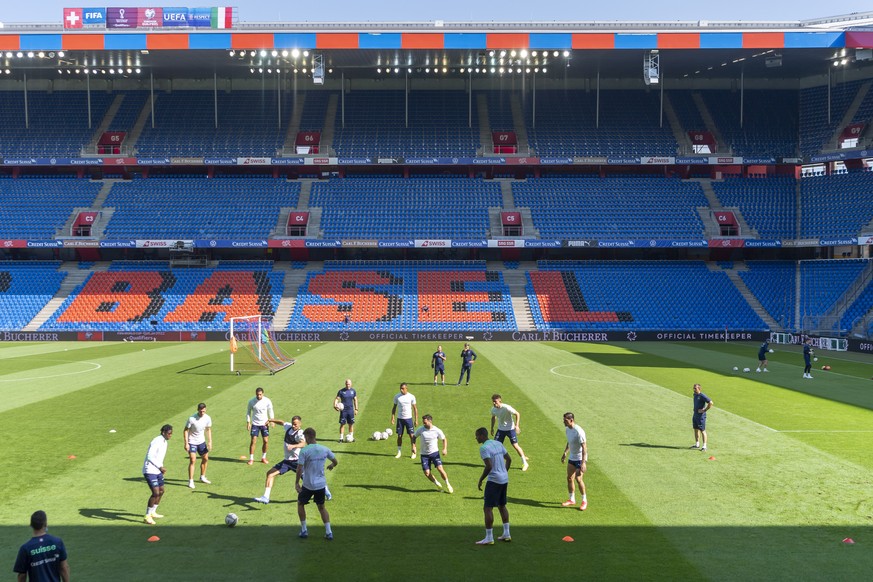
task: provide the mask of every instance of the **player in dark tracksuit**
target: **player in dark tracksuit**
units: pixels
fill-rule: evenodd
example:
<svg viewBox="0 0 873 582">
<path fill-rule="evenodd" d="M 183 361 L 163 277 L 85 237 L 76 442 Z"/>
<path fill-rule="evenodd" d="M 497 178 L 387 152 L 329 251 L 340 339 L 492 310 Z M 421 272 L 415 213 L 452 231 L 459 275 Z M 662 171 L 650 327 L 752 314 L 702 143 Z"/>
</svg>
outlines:
<svg viewBox="0 0 873 582">
<path fill-rule="evenodd" d="M 804 371 L 803 378 L 808 379 L 812 379 L 811 372 L 811 361 L 814 351 L 812 348 L 812 339 L 807 339 L 804 344 L 803 349 L 803 354 L 805 366 Z"/>
<path fill-rule="evenodd" d="M 469 385 L 471 368 L 477 357 L 474 351 L 470 348 L 469 343 L 465 343 L 464 348 L 461 353 L 462 366 L 461 371 L 457 385 L 460 385 L 466 371 L 466 385 Z"/>
<path fill-rule="evenodd" d="M 759 372 L 768 372 L 767 366 L 768 364 L 767 355 L 769 351 L 769 341 L 765 340 L 761 345 L 759 349 L 758 356 L 759 363 L 758 367 L 756 371 Z"/>
</svg>

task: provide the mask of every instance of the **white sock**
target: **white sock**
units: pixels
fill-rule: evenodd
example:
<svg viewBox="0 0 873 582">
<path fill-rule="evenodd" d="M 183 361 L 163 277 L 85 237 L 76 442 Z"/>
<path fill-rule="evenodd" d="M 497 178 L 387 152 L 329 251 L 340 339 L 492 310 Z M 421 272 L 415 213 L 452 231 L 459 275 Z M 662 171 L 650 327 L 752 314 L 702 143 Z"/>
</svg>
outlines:
<svg viewBox="0 0 873 582">
<path fill-rule="evenodd" d="M 251 454 L 250 453 L 249 460 L 253 460 L 253 454 Z"/>
<path fill-rule="evenodd" d="M 489 541 L 493 541 L 493 530 L 489 528 L 489 529 L 484 530 L 486 531 L 485 540 Z"/>
<path fill-rule="evenodd" d="M 585 494 L 584 493 L 581 497 L 581 501 L 585 502 L 586 500 L 587 502 L 587 495 Z"/>
<path fill-rule="evenodd" d="M 263 454 L 262 452 L 262 459 L 265 459 L 267 455 L 265 451 Z"/>
<path fill-rule="evenodd" d="M 399 446 L 397 448 L 398 453 L 402 452 L 402 448 L 403 447 Z"/>
<path fill-rule="evenodd" d="M 265 487 L 265 491 L 263 497 L 269 499 L 272 487 Z"/>
<path fill-rule="evenodd" d="M 307 525 L 306 520 L 301 520 L 301 530 L 302 532 L 306 532 L 307 530 Z"/>
<path fill-rule="evenodd" d="M 510 525 L 508 522 L 503 524 L 503 535 L 505 536 L 509 536 L 510 534 Z"/>
<path fill-rule="evenodd" d="M 148 505 L 146 514 L 147 516 L 152 514 L 154 508 Z"/>
<path fill-rule="evenodd" d="M 569 496 L 569 501 L 575 503 L 576 499 L 575 497 L 575 493 L 574 493 Z"/>
<path fill-rule="evenodd" d="M 326 534 L 332 534 L 332 532 L 330 522 L 325 522 L 325 528 Z"/>
<path fill-rule="evenodd" d="M 438 480 L 433 480 L 434 484 L 439 488 L 442 489 L 442 485 L 441 484 Z"/>
</svg>

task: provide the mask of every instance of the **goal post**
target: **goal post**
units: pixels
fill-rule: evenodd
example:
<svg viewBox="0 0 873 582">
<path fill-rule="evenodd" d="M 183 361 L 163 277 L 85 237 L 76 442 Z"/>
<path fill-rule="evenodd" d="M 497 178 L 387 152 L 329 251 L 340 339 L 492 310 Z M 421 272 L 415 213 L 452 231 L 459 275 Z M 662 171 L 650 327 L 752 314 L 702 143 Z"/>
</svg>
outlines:
<svg viewBox="0 0 873 582">
<path fill-rule="evenodd" d="M 284 352 L 279 346 L 272 327 L 272 318 L 267 316 L 255 315 L 251 316 L 236 317 L 230 318 L 230 371 L 239 374 L 244 371 L 260 371 L 265 368 L 272 374 L 286 368 L 295 363 L 294 359 Z"/>
</svg>

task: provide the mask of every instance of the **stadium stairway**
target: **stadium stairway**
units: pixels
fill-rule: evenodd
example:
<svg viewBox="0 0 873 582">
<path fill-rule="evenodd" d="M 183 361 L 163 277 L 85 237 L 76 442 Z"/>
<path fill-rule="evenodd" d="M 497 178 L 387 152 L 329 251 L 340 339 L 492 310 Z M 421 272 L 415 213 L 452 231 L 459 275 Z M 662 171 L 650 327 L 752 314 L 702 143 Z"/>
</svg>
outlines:
<svg viewBox="0 0 873 582">
<path fill-rule="evenodd" d="M 294 93 L 294 104 L 290 118 L 283 145 L 282 154 L 286 156 L 292 155 L 296 155 L 296 140 L 297 134 L 300 130 L 300 126 L 306 99 L 306 92 L 303 91 Z"/>
<path fill-rule="evenodd" d="M 153 92 L 149 99 L 147 99 L 135 123 L 125 141 L 127 145 L 131 148 L 131 151 L 135 152 L 135 146 L 147 123 L 151 116 L 151 112 L 153 108 L 153 103 L 157 101 L 158 95 Z"/>
<path fill-rule="evenodd" d="M 682 152 L 690 154 L 693 150 L 693 145 L 690 139 L 687 131 L 683 128 L 670 99 L 669 94 L 664 94 L 664 112 L 673 134 L 674 138 L 679 145 Z"/>
<path fill-rule="evenodd" d="M 822 151 L 834 151 L 839 149 L 839 140 L 844 128 L 852 123 L 857 112 L 865 98 L 870 88 L 873 81 L 867 81 L 860 86 L 855 97 L 846 111 L 840 122 L 836 127 L 834 133 L 822 149 Z"/>
<path fill-rule="evenodd" d="M 292 262 L 274 262 L 274 270 L 285 272 L 283 293 L 274 316 L 273 325 L 274 330 L 286 330 L 293 314 L 300 286 L 304 284 L 307 278 L 308 273 L 314 271 L 324 271 L 324 262 L 309 262 L 305 269 L 294 269 Z"/>
<path fill-rule="evenodd" d="M 531 310 L 526 290 L 527 276 L 527 271 L 537 271 L 538 267 L 536 261 L 521 262 L 517 269 L 507 269 L 503 261 L 488 261 L 485 268 L 489 271 L 498 271 L 502 272 L 504 282 L 509 290 L 515 319 L 519 331 L 535 331 L 536 327 Z"/>
<path fill-rule="evenodd" d="M 327 155 L 334 151 L 333 145 L 335 132 L 335 123 L 339 100 L 338 93 L 330 93 L 321 134 L 320 153 Z"/>
<path fill-rule="evenodd" d="M 516 135 L 518 152 L 524 155 L 531 155 L 524 115 L 524 110 L 521 103 L 518 92 L 512 92 L 510 99 L 510 104 L 514 128 Z"/>
<path fill-rule="evenodd" d="M 776 321 L 766 310 L 760 302 L 751 291 L 739 275 L 739 271 L 744 271 L 748 269 L 742 261 L 734 263 L 732 268 L 721 268 L 715 263 L 707 262 L 707 266 L 714 271 L 723 270 L 753 310 L 766 324 L 771 331 L 784 331 Z"/>
<path fill-rule="evenodd" d="M 710 205 L 708 208 L 704 207 L 697 207 L 697 211 L 704 223 L 706 230 L 705 234 L 708 238 L 712 238 L 721 236 L 719 227 L 710 213 L 713 211 L 728 211 L 733 212 L 737 220 L 740 236 L 757 238 L 759 234 L 757 230 L 750 227 L 743 216 L 741 210 L 737 207 L 724 207 L 713 188 L 711 179 L 699 178 L 701 179 L 689 179 L 688 182 L 698 182 L 702 190 Z"/>
<path fill-rule="evenodd" d="M 103 133 L 108 130 L 126 96 L 123 94 L 117 94 L 108 108 L 106 113 L 98 126 L 94 132 L 86 148 L 86 153 L 91 154 L 96 154 L 98 142 Z"/>
<path fill-rule="evenodd" d="M 67 272 L 67 276 L 63 281 L 57 293 L 34 317 L 23 329 L 23 331 L 37 331 L 43 323 L 61 307 L 70 294 L 83 283 L 84 283 L 93 272 L 100 271 L 107 271 L 110 263 L 108 262 L 99 262 L 94 264 L 91 269 L 79 269 L 79 262 L 71 261 L 62 263 L 58 270 Z"/>
<path fill-rule="evenodd" d="M 700 93 L 696 91 L 692 93 L 692 98 L 697 107 L 700 114 L 706 126 L 706 130 L 712 134 L 716 141 L 716 152 L 711 153 L 730 151 L 730 144 L 726 144 L 725 140 L 713 118 Z"/>
<path fill-rule="evenodd" d="M 478 152 L 479 155 L 492 154 L 493 152 L 491 130 L 489 123 L 489 118 L 487 97 L 485 93 L 479 92 L 476 96 L 476 104 L 479 122 L 479 130 L 480 148 Z"/>
</svg>

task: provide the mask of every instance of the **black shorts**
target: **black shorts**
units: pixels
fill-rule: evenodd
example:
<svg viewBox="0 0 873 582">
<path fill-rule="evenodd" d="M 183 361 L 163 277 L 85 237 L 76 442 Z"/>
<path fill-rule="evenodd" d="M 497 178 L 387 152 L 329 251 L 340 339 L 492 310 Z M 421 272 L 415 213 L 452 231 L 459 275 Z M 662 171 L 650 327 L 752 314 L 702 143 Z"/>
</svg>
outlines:
<svg viewBox="0 0 873 582">
<path fill-rule="evenodd" d="M 310 500 L 314 498 L 316 505 L 319 506 L 324 505 L 326 497 L 325 487 L 314 491 L 310 490 L 305 487 L 301 487 L 301 491 L 298 495 L 298 504 L 302 505 L 306 505 Z"/>
<path fill-rule="evenodd" d="M 484 492 L 484 507 L 491 508 L 505 506 L 507 501 L 507 492 L 508 484 L 498 484 L 487 480 Z"/>
</svg>

